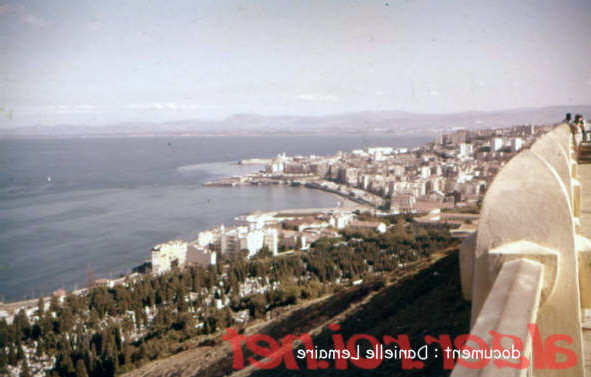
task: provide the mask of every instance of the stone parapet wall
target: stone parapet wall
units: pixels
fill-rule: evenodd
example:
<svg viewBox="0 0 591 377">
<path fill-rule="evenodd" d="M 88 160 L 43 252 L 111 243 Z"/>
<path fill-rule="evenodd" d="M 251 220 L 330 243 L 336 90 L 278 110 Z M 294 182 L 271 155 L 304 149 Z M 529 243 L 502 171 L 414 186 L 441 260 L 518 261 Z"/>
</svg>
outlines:
<svg viewBox="0 0 591 377">
<path fill-rule="evenodd" d="M 567 370 L 541 369 L 524 370 L 504 368 L 470 370 L 458 366 L 451 376 L 519 376 L 523 375 L 542 376 L 584 376 L 583 344 L 581 328 L 581 311 L 591 305 L 591 263 L 591 243 L 579 234 L 581 206 L 581 188 L 576 176 L 576 157 L 579 141 L 571 133 L 568 124 L 561 124 L 537 140 L 529 150 L 524 150 L 507 163 L 495 178 L 484 199 L 477 235 L 465 239 L 460 251 L 461 279 L 463 296 L 472 301 L 472 333 L 484 339 L 491 330 L 523 337 L 529 343 L 527 324 L 535 324 L 543 338 L 557 334 L 566 335 L 572 339 L 571 344 L 560 344 L 580 356 L 577 364 Z"/>
</svg>

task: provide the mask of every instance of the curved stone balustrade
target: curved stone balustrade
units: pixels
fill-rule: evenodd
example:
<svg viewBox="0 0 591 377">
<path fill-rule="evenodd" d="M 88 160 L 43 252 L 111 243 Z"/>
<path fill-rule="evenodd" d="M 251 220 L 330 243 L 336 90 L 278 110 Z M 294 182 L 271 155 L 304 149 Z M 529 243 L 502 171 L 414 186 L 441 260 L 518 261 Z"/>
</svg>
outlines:
<svg viewBox="0 0 591 377">
<path fill-rule="evenodd" d="M 579 141 L 572 135 L 567 124 L 558 126 L 535 142 L 530 149 L 519 153 L 503 167 L 488 190 L 483 203 L 478 232 L 465 240 L 460 249 L 461 277 L 463 296 L 472 301 L 472 334 L 491 342 L 490 330 L 517 336 L 526 342 L 526 357 L 533 358 L 527 326 L 531 323 L 537 325 L 542 339 L 555 334 L 568 335 L 573 343 L 559 345 L 578 355 L 577 363 L 567 370 L 535 368 L 527 370 L 498 368 L 491 363 L 485 368 L 474 370 L 459 366 L 452 372 L 454 377 L 477 376 L 584 376 L 583 343 L 581 327 L 581 308 L 591 308 L 591 242 L 577 233 L 580 228 L 581 200 L 581 185 L 576 179 L 576 153 Z"/>
<path fill-rule="evenodd" d="M 531 355 L 531 340 L 528 331 L 528 324 L 534 323 L 538 314 L 537 310 L 539 306 L 544 270 L 543 266 L 539 263 L 523 259 L 518 259 L 504 263 L 498 274 L 492 289 L 470 333 L 477 336 L 488 344 L 493 344 L 493 337 L 489 331 L 493 330 L 503 334 L 510 334 L 524 340 L 524 354 Z M 454 370 L 452 376 L 527 376 L 529 368 L 518 369 L 508 368 L 499 368 L 490 360 L 485 367 L 476 369 L 466 368 L 459 364 Z M 468 358 L 466 361 L 473 363 L 478 360 Z M 510 348 L 510 344 L 503 344 L 505 348 Z M 469 342 L 469 346 L 474 346 Z"/>
</svg>

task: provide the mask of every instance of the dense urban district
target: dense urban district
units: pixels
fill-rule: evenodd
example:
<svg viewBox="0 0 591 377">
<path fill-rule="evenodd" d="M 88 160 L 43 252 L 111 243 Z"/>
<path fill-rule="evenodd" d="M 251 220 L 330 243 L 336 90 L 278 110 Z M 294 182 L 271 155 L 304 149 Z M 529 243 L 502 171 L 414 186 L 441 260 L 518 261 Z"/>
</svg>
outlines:
<svg viewBox="0 0 591 377">
<path fill-rule="evenodd" d="M 461 130 L 439 136 L 434 143 L 415 148 L 371 147 L 326 157 L 280 155 L 268 162 L 264 170 L 241 177 L 231 177 L 207 184 L 214 185 L 245 185 L 286 184 L 328 191 L 343 197 L 343 205 L 330 209 L 288 210 L 240 216 L 235 223 L 201 232 L 196 240 L 174 240 L 153 246 L 151 260 L 132 274 L 113 280 L 89 278 L 88 287 L 74 292 L 57 291 L 51 296 L 32 301 L 2 304 L 0 308 L 0 373 L 12 376 L 110 376 L 132 371 L 156 360 L 202 349 L 199 376 L 230 375 L 232 371 L 227 348 L 222 345 L 221 335 L 228 326 L 248 334 L 270 328 L 276 336 L 313 330 L 376 295 L 388 293 L 380 307 L 388 307 L 394 292 L 400 292 L 399 305 L 405 305 L 404 293 L 427 287 L 450 285 L 453 278 L 446 275 L 441 261 L 453 254 L 462 238 L 475 230 L 481 201 L 494 176 L 509 159 L 553 127 L 525 125 L 502 129 L 469 131 Z M 453 330 L 467 331 L 469 304 L 458 298 L 452 308 L 458 319 L 448 321 Z M 420 271 L 435 264 L 438 270 L 414 282 Z"/>
</svg>

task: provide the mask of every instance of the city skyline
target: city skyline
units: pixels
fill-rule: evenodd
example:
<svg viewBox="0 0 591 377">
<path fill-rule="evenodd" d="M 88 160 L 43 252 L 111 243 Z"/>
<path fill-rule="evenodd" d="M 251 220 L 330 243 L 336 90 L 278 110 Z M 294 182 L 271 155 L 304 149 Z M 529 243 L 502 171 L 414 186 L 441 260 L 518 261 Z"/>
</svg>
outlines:
<svg viewBox="0 0 591 377">
<path fill-rule="evenodd" d="M 222 119 L 237 113 L 313 116 L 363 111 L 405 111 L 423 113 L 448 113 L 559 105 L 586 105 L 591 95 L 591 4 L 583 0 L 503 2 L 485 4 L 457 1 L 444 5 L 425 1 L 326 1 L 202 1 L 196 2 L 178 1 L 171 5 L 157 3 L 69 2 L 12 1 L 0 2 L 0 46 L 7 56 L 0 65 L 0 128 L 40 125 L 69 124 L 107 124 L 121 122 L 157 122 L 190 119 Z"/>
</svg>

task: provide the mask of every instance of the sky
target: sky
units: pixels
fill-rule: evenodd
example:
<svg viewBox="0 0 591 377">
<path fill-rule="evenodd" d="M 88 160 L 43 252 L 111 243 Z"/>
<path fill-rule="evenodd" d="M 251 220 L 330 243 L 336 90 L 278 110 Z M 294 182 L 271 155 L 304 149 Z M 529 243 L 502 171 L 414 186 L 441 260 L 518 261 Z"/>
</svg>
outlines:
<svg viewBox="0 0 591 377">
<path fill-rule="evenodd" d="M 591 104 L 591 1 L 587 0 L 265 0 L 114 1 L 52 0 L 32 1 L 0 0 L 0 127 L 66 124 L 101 125 L 122 122 L 156 122 L 192 119 L 221 119 L 240 112 L 267 115 L 319 115 L 363 111 L 405 111 L 425 113 L 448 113 L 475 110 L 492 110 L 555 105 Z"/>
</svg>

